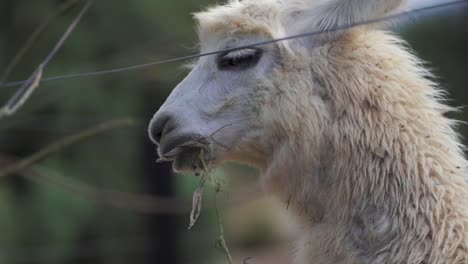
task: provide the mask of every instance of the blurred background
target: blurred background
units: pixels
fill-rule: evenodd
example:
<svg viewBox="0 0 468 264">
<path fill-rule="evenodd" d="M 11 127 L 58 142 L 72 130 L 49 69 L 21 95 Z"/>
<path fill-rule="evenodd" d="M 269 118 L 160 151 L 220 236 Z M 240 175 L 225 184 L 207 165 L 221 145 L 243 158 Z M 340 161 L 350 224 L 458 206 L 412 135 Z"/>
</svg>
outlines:
<svg viewBox="0 0 468 264">
<path fill-rule="evenodd" d="M 188 229 L 192 195 L 200 180 L 192 175 L 173 175 L 170 164 L 156 164 L 156 150 L 147 137 L 146 125 L 173 88 L 186 74 L 182 62 L 165 64 L 141 70 L 92 78 L 74 79 L 43 83 L 37 92 L 15 116 L 0 120 L 0 171 L 8 165 L 29 156 L 56 141 L 109 120 L 132 117 L 136 122 L 136 126 L 116 128 L 69 147 L 20 172 L 0 178 L 0 264 L 31 263 L 43 264 L 87 263 L 92 264 L 149 263 L 193 264 L 226 263 L 224 254 L 216 242 L 219 233 L 217 219 L 214 209 L 212 188 L 207 188 L 201 217 L 192 231 Z M 162 60 L 194 53 L 197 39 L 191 14 L 205 6 L 215 4 L 214 0 L 186 0 L 168 1 L 140 0 L 136 1 L 97 1 L 85 16 L 58 55 L 47 68 L 45 75 L 50 76 L 97 70 Z M 226 239 L 236 263 L 290 263 L 294 227 L 286 218 L 286 201 L 275 201 L 260 194 L 255 171 L 244 167 L 228 165 L 216 171 L 222 182 L 219 198 Z M 397 31 L 428 64 L 450 95 L 450 104 L 458 107 L 468 105 L 468 10 L 465 5 L 415 17 L 398 25 Z M 8 81 L 23 80 L 29 76 L 53 46 L 84 3 L 79 1 L 58 16 L 53 15 L 71 1 L 59 0 L 0 0 L 0 74 L 7 68 L 13 58 L 38 26 L 53 17 L 30 49 L 8 77 Z M 15 92 L 15 87 L 2 87 L 0 91 L 0 100 L 2 104 Z M 468 109 L 463 108 L 452 117 L 468 122 Z M 468 135 L 468 127 L 464 124 L 459 127 L 461 135 Z"/>
</svg>

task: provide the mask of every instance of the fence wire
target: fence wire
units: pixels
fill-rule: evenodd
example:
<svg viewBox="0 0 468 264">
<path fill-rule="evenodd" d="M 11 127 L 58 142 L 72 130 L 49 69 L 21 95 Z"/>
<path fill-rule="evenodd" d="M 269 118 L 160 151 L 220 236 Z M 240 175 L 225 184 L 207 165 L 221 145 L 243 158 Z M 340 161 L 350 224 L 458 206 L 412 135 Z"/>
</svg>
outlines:
<svg viewBox="0 0 468 264">
<path fill-rule="evenodd" d="M 401 19 L 428 12 L 440 9 L 463 5 L 468 3 L 468 0 L 457 0 L 455 1 L 447 2 L 418 8 L 408 11 L 380 18 L 339 26 L 338 26 L 328 30 L 323 30 L 298 34 L 285 37 L 250 44 L 226 49 L 222 49 L 210 52 L 185 56 L 164 60 L 117 68 L 88 72 L 64 75 L 54 76 L 43 78 L 42 77 L 41 82 L 48 82 L 53 81 L 91 77 L 121 73 L 131 71 L 139 70 L 163 64 L 182 61 L 224 53 L 244 49 L 267 45 L 268 44 L 301 38 L 318 36 L 324 34 L 331 33 L 356 27 L 384 22 L 388 21 Z M 23 84 L 28 81 L 26 80 L 3 83 L 0 87 L 15 87 Z"/>
</svg>

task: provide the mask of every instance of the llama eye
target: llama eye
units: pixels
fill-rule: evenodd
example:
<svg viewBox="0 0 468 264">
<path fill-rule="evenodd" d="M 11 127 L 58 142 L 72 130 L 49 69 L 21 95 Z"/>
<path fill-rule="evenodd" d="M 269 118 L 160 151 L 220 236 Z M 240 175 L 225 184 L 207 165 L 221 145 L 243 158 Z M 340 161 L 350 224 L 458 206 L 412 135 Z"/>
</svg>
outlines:
<svg viewBox="0 0 468 264">
<path fill-rule="evenodd" d="M 256 66 L 260 59 L 262 54 L 261 50 L 257 49 L 245 49 L 241 50 L 238 50 L 226 53 L 219 56 L 217 62 L 219 70 L 232 71 L 246 70 L 247 69 Z"/>
</svg>

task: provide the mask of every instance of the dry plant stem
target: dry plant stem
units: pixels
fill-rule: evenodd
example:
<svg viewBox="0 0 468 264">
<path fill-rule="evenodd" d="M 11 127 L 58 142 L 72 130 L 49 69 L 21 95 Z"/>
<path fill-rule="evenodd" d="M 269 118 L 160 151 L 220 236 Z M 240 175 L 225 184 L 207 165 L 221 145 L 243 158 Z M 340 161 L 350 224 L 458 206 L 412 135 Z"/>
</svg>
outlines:
<svg viewBox="0 0 468 264">
<path fill-rule="evenodd" d="M 16 54 L 11 61 L 3 73 L 0 78 L 0 85 L 5 82 L 12 72 L 15 67 L 17 66 L 24 56 L 32 47 L 40 36 L 55 19 L 79 2 L 84 0 L 71 0 L 61 4 L 56 12 L 39 25 L 30 36 L 25 43 Z"/>
<path fill-rule="evenodd" d="M 194 227 L 201 213 L 202 206 L 202 202 L 205 185 L 208 178 L 208 174 L 206 173 L 205 172 L 196 191 L 194 192 L 192 202 L 192 210 L 190 216 L 190 223 L 188 228 L 189 230 Z"/>
<path fill-rule="evenodd" d="M 88 184 L 69 179 L 63 179 L 46 174 L 40 173 L 30 173 L 25 175 L 25 177 L 33 181 L 59 188 L 77 197 L 88 200 L 96 204 L 125 210 L 136 213 L 149 214 L 164 214 L 179 215 L 186 214 L 187 210 L 189 210 L 184 200 L 169 198 L 157 197 L 149 195 L 131 193 L 113 190 L 94 187 Z"/>
<path fill-rule="evenodd" d="M 38 88 L 42 78 L 42 74 L 44 70 L 51 61 L 62 47 L 68 38 L 74 30 L 81 19 L 95 1 L 96 0 L 89 0 L 84 6 L 80 12 L 77 16 L 72 22 L 52 50 L 44 60 L 37 68 L 31 76 L 8 101 L 5 106 L 0 109 L 0 118 L 12 115 L 17 112 L 20 107 L 27 101 L 34 91 Z"/>
<path fill-rule="evenodd" d="M 190 223 L 188 229 L 190 230 L 196 223 L 201 213 L 203 195 L 206 182 L 210 176 L 208 167 L 207 166 L 205 162 L 205 156 L 203 148 L 202 150 L 201 148 L 200 153 L 198 156 L 198 161 L 201 168 L 203 172 L 203 175 L 198 188 L 196 190 L 193 195 L 192 202 L 192 208 L 190 216 Z"/>
<path fill-rule="evenodd" d="M 224 235 L 224 230 L 221 217 L 219 212 L 217 200 L 218 193 L 220 192 L 220 183 L 218 182 L 216 187 L 214 199 L 214 203 L 217 219 L 218 220 L 219 232 L 220 233 L 217 241 L 223 250 L 226 255 L 229 264 L 233 264 L 233 260 L 226 242 Z"/>
<path fill-rule="evenodd" d="M 192 210 L 190 218 L 190 225 L 188 229 L 191 229 L 195 224 L 200 214 L 201 210 L 201 204 L 203 195 L 204 187 L 207 181 L 210 177 L 211 168 L 206 164 L 205 150 L 201 148 L 198 158 L 198 162 L 200 167 L 204 173 L 199 186 L 194 193 L 193 198 Z M 221 217 L 219 212 L 217 198 L 218 194 L 220 191 L 220 182 L 216 181 L 214 200 L 214 205 L 216 213 L 219 229 L 220 234 L 217 241 L 226 255 L 229 264 L 233 264 L 233 260 L 226 242 L 224 235 L 224 230 Z M 231 124 L 224 126 L 214 132 L 210 137 L 211 137 L 218 132 L 224 128 Z"/>
<path fill-rule="evenodd" d="M 32 155 L 9 166 L 0 171 L 0 178 L 8 175 L 22 170 L 29 167 L 34 164 L 52 155 L 76 144 L 101 134 L 118 128 L 127 127 L 131 127 L 136 126 L 136 122 L 131 119 L 122 119 L 105 122 L 97 126 L 71 136 L 65 138 L 59 141 L 48 146 Z"/>
<path fill-rule="evenodd" d="M 44 171 L 40 171 L 34 168 L 28 168 L 18 172 L 18 176 L 22 176 L 29 180 L 39 184 L 44 184 L 63 191 L 76 197 L 90 201 L 94 204 L 104 206 L 125 210 L 136 213 L 149 214 L 172 214 L 177 215 L 186 214 L 188 207 L 185 200 L 179 199 L 159 197 L 150 195 L 131 193 L 93 186 L 86 183 L 71 179 L 54 176 Z M 14 163 L 16 159 L 0 155 L 0 166 Z"/>
<path fill-rule="evenodd" d="M 187 200 L 183 199 L 165 198 L 148 195 L 132 193 L 97 187 L 78 181 L 67 178 L 67 179 L 50 175 L 46 172 L 38 171 L 34 168 L 26 168 L 17 172 L 18 175 L 40 184 L 45 184 L 68 193 L 77 197 L 100 205 L 142 214 L 163 214 L 180 215 L 185 214 L 190 208 Z M 252 193 L 257 193 L 259 188 L 252 188 L 251 190 L 233 195 L 236 197 L 242 197 L 242 199 L 235 199 L 229 202 L 224 206 L 233 207 L 237 207 L 256 199 L 257 197 L 252 198 Z M 18 159 L 0 155 L 0 167 L 15 163 Z"/>
<path fill-rule="evenodd" d="M 158 65 L 180 61 L 193 59 L 238 50 L 266 45 L 282 41 L 286 41 L 299 38 L 320 36 L 321 35 L 366 25 L 375 24 L 387 21 L 398 20 L 419 14 L 423 14 L 430 11 L 455 6 L 465 5 L 468 1 L 468 0 L 457 0 L 450 2 L 445 2 L 416 9 L 380 18 L 348 24 L 324 31 L 307 32 L 275 39 L 250 44 L 232 48 L 218 50 L 204 53 L 185 56 L 176 58 L 124 67 L 100 70 L 100 71 L 78 73 L 74 74 L 46 77 L 41 81 L 55 81 L 59 80 L 101 76 L 137 70 L 152 67 Z M 28 80 L 23 80 L 0 84 L 0 87 L 15 87 L 24 84 Z"/>
</svg>

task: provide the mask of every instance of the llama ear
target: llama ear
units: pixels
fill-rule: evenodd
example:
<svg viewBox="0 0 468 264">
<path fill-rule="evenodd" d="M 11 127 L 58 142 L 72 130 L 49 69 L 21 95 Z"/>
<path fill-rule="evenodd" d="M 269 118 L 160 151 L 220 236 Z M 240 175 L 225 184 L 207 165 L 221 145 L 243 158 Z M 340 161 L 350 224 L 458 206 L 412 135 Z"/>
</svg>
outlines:
<svg viewBox="0 0 468 264">
<path fill-rule="evenodd" d="M 397 10 L 405 4 L 406 0 L 324 0 L 320 1 L 302 0 L 291 0 L 285 10 L 284 19 L 286 29 L 294 29 L 295 33 L 302 33 L 320 30 L 325 31 L 332 30 L 337 27 L 368 21 L 389 15 Z"/>
</svg>

